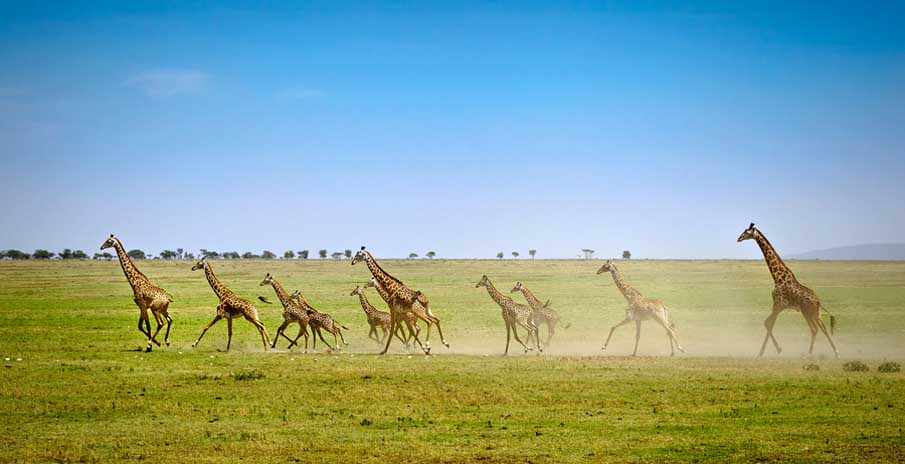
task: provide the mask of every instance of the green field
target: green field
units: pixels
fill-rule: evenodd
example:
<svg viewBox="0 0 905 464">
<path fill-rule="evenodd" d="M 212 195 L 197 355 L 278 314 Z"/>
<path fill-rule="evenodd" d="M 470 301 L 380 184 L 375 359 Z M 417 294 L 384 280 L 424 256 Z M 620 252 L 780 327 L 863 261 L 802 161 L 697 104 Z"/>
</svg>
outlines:
<svg viewBox="0 0 905 464">
<path fill-rule="evenodd" d="M 366 267 L 348 261 L 214 261 L 219 278 L 247 299 L 263 294 L 276 301 L 270 288 L 257 285 L 270 271 L 291 291 L 298 287 L 312 304 L 348 326 L 349 348 L 339 354 L 287 352 L 283 340 L 275 351 L 264 352 L 252 325 L 237 319 L 231 352 L 225 353 L 226 323 L 213 327 L 196 349 L 190 347 L 218 303 L 201 272 L 190 272 L 191 262 L 139 261 L 142 271 L 174 296 L 172 345 L 145 354 L 131 292 L 117 262 L 0 262 L 0 415 L 5 438 L 0 461 L 45 462 L 147 461 L 152 462 L 401 462 L 615 462 L 726 461 L 888 462 L 905 460 L 905 373 L 877 373 L 881 361 L 905 362 L 905 262 L 790 262 L 801 281 L 815 289 L 840 322 L 835 338 L 843 359 L 834 359 L 825 338 L 818 339 L 814 357 L 806 357 L 808 333 L 801 315 L 789 311 L 779 318 L 776 334 L 785 351 L 755 360 L 771 304 L 772 281 L 762 261 L 636 261 L 619 263 L 626 279 L 645 294 L 667 302 L 687 353 L 670 359 L 664 331 L 645 323 L 638 358 L 630 358 L 634 334 L 630 325 L 619 330 L 606 353 L 600 349 L 610 325 L 622 318 L 626 304 L 608 275 L 594 275 L 600 261 L 424 261 L 381 261 L 386 270 L 428 295 L 453 347 L 444 349 L 434 335 L 434 357 L 405 352 L 397 343 L 387 357 L 374 356 L 379 347 L 366 337 L 367 325 L 351 289 L 370 278 Z M 571 328 L 560 330 L 544 354 L 524 354 L 515 346 L 502 358 L 506 333 L 497 307 L 476 283 L 485 272 L 505 292 L 521 279 L 542 299 L 551 299 Z M 281 321 L 279 305 L 257 305 L 271 336 Z M 864 360 L 870 372 L 845 372 L 843 362 Z M 820 371 L 804 371 L 805 364 L 816 364 Z M 384 306 L 373 291 L 370 302 Z"/>
</svg>

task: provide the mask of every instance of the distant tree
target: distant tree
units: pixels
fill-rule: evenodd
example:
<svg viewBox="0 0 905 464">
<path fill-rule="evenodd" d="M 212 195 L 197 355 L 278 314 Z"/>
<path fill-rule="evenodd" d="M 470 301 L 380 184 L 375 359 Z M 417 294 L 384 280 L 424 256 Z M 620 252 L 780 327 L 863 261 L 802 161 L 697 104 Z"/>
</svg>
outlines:
<svg viewBox="0 0 905 464">
<path fill-rule="evenodd" d="M 183 259 L 185 255 L 184 249 L 182 248 L 177 248 L 176 252 L 177 254 L 177 259 Z"/>
<path fill-rule="evenodd" d="M 426 254 L 426 255 L 429 259 L 433 259 L 436 255 L 436 252 L 434 251 L 428 251 Z"/>
<path fill-rule="evenodd" d="M 416 259 L 418 256 L 418 254 L 413 252 L 409 254 L 408 258 L 411 259 Z"/>
<path fill-rule="evenodd" d="M 86 259 L 89 257 L 88 256 L 84 251 L 80 250 L 75 250 L 72 254 L 72 259 Z"/>
<path fill-rule="evenodd" d="M 95 260 L 99 260 L 103 259 L 103 257 L 101 253 L 97 252 L 95 252 L 92 259 Z"/>
<path fill-rule="evenodd" d="M 591 259 L 593 255 L 595 252 L 595 250 L 589 249 L 584 249 L 580 250 L 582 251 L 584 259 Z"/>
<path fill-rule="evenodd" d="M 496 256 L 498 259 L 502 259 L 504 257 L 504 253 L 502 252 L 498 252 L 496 255 Z"/>
<path fill-rule="evenodd" d="M 6 250 L 0 250 L 0 260 L 6 259 L 8 257 L 7 252 Z"/>
<path fill-rule="evenodd" d="M 193 253 L 186 252 L 184 256 L 184 258 L 189 260 L 193 260 L 195 257 Z"/>
<path fill-rule="evenodd" d="M 174 259 L 178 257 L 177 253 L 171 250 L 164 250 L 159 254 L 161 259 Z"/>
<path fill-rule="evenodd" d="M 49 250 L 41 249 L 36 249 L 32 256 L 35 259 L 51 259 L 54 255 L 54 253 L 47 251 Z M 13 250 L 11 251 L 15 251 L 17 250 Z"/>
<path fill-rule="evenodd" d="M 138 249 L 128 250 L 127 254 L 130 258 L 135 259 L 146 259 L 146 255 L 145 254 L 142 250 Z"/>
<path fill-rule="evenodd" d="M 529 256 L 530 254 L 531 259 L 535 259 L 535 257 L 537 250 L 535 249 L 530 249 L 529 251 L 528 249 Z"/>
<path fill-rule="evenodd" d="M 331 253 L 331 257 L 335 260 L 338 260 L 342 258 L 344 254 L 343 252 L 337 252 L 339 251 Z"/>
<path fill-rule="evenodd" d="M 622 258 L 627 260 L 631 259 L 631 252 L 628 250 L 624 250 L 622 254 Z"/>
<path fill-rule="evenodd" d="M 291 250 L 288 250 L 284 252 L 283 257 L 285 259 L 291 259 L 295 257 L 295 252 Z"/>
<path fill-rule="evenodd" d="M 94 253 L 93 258 L 95 260 L 108 260 L 112 259 L 113 256 L 109 253 L 108 252 L 104 252 L 102 253 Z"/>
<path fill-rule="evenodd" d="M 325 259 L 326 258 L 328 253 L 326 249 L 320 249 L 318 252 L 318 254 L 321 259 Z"/>
<path fill-rule="evenodd" d="M 235 251 L 232 251 L 228 252 L 224 252 L 222 255 L 224 259 L 240 259 L 241 257 L 239 253 Z"/>
<path fill-rule="evenodd" d="M 268 260 L 276 258 L 276 256 L 273 252 L 266 250 L 265 249 L 262 253 L 261 257 L 264 259 L 268 259 Z"/>
<path fill-rule="evenodd" d="M 299 259 L 308 259 L 309 253 L 310 252 L 306 249 L 298 252 L 298 255 Z"/>
<path fill-rule="evenodd" d="M 349 249 L 345 249 L 343 253 L 346 259 L 351 259 L 352 255 L 352 251 Z"/>
<path fill-rule="evenodd" d="M 15 249 L 9 249 L 11 250 L 6 250 L 5 254 L 7 258 L 15 260 L 26 260 L 30 258 L 30 255 Z"/>
<path fill-rule="evenodd" d="M 515 251 L 512 251 L 511 254 L 512 255 L 514 259 L 518 259 L 519 255 L 520 256 L 519 252 Z"/>
<path fill-rule="evenodd" d="M 72 250 L 67 248 L 60 252 L 58 254 L 61 259 L 71 259 L 72 257 Z"/>
<path fill-rule="evenodd" d="M 241 258 L 246 259 L 256 259 L 261 257 L 257 255 L 256 255 L 249 251 L 245 251 L 241 256 Z"/>
<path fill-rule="evenodd" d="M 217 259 L 221 256 L 218 252 L 204 249 L 201 249 L 200 252 L 202 257 L 206 259 Z"/>
</svg>

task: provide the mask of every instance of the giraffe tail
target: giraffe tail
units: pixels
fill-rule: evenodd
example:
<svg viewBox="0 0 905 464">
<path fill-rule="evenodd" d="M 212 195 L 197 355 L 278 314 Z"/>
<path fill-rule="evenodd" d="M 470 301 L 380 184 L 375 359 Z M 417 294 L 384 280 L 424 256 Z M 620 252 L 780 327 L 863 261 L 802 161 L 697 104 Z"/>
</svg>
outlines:
<svg viewBox="0 0 905 464">
<path fill-rule="evenodd" d="M 835 333 L 836 322 L 836 318 L 835 317 L 831 312 L 827 310 L 825 306 L 821 303 L 820 306 L 825 312 L 830 315 L 830 326 L 831 334 Z"/>
<path fill-rule="evenodd" d="M 266 304 L 272 304 L 271 302 L 266 299 L 266 297 L 262 296 L 258 296 L 258 300 Z"/>
<path fill-rule="evenodd" d="M 551 300 L 547 300 L 546 303 L 544 303 L 543 307 L 546 308 L 548 308 L 550 305 L 551 304 Z"/>
</svg>

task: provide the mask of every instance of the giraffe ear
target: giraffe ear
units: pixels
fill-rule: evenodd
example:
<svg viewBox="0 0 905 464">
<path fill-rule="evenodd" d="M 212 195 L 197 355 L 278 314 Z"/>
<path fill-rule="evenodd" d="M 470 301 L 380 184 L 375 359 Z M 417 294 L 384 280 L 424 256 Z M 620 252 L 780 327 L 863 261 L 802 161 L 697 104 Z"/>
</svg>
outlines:
<svg viewBox="0 0 905 464">
<path fill-rule="evenodd" d="M 365 250 L 365 246 L 361 246 L 360 250 L 362 251 Z"/>
<path fill-rule="evenodd" d="M 113 238 L 114 236 L 114 234 L 110 234 L 110 238 Z"/>
<path fill-rule="evenodd" d="M 749 224 L 749 229 L 753 229 L 755 225 L 753 222 Z"/>
</svg>

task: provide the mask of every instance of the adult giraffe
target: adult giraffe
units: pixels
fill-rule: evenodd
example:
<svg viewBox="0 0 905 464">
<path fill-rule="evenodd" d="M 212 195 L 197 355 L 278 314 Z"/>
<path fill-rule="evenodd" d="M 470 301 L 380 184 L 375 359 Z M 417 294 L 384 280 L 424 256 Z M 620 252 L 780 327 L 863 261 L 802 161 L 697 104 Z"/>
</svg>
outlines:
<svg viewBox="0 0 905 464">
<path fill-rule="evenodd" d="M 812 354 L 818 329 L 825 334 L 837 358 L 839 354 L 837 349 L 821 318 L 820 311 L 823 306 L 815 292 L 799 282 L 764 235 L 752 223 L 738 237 L 737 242 L 748 240 L 755 240 L 761 249 L 766 263 L 774 279 L 773 302 L 772 312 L 763 323 L 767 331 L 758 356 L 763 356 L 768 339 L 772 341 L 778 354 L 782 351 L 772 332 L 776 319 L 781 312 L 788 308 L 794 308 L 800 311 L 808 325 L 811 333 L 810 345 L 808 355 Z M 831 331 L 835 329 L 835 317 L 831 315 L 830 319 Z"/>
</svg>

